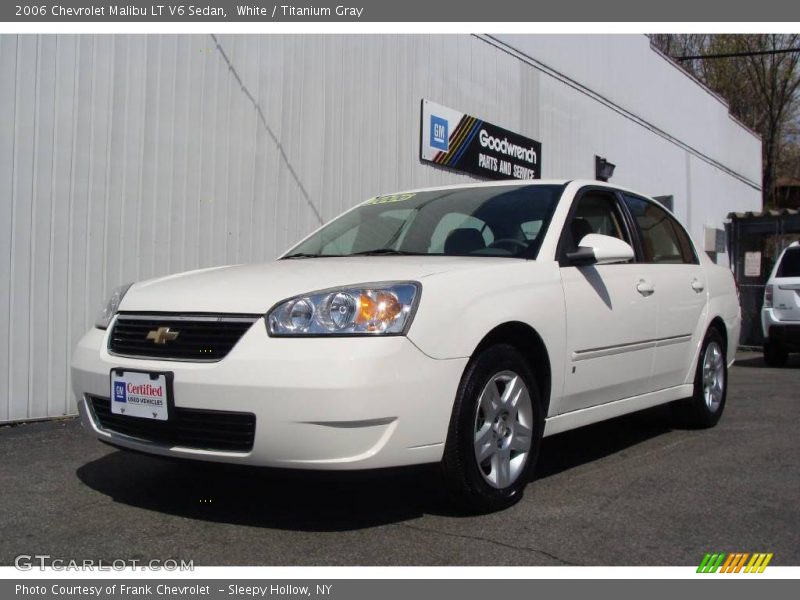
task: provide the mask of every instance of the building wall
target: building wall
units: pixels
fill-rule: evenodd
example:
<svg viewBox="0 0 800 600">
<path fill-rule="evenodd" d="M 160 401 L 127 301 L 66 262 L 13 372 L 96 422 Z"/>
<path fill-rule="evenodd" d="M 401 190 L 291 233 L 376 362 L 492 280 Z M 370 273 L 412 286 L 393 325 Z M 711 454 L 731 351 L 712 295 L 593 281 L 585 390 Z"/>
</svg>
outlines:
<svg viewBox="0 0 800 600">
<path fill-rule="evenodd" d="M 676 212 L 700 241 L 704 223 L 720 227 L 726 212 L 759 209 L 759 141 L 729 118 L 725 106 L 650 50 L 643 36 L 573 37 L 568 53 L 558 38 L 495 38 L 480 36 L 3 36 L 0 42 L 0 422 L 75 413 L 68 372 L 70 351 L 112 288 L 125 282 L 211 265 L 268 260 L 322 222 L 369 196 L 398 189 L 471 180 L 469 176 L 435 168 L 419 162 L 419 101 L 425 97 L 542 141 L 544 177 L 593 177 L 593 154 L 600 154 L 618 165 L 614 181 L 651 194 L 675 194 Z M 644 106 L 637 118 L 650 120 L 689 140 L 681 145 L 631 117 Z M 653 91 L 674 85 L 673 101 L 650 107 Z M 596 57 L 601 50 L 629 61 L 608 64 Z M 605 93 L 616 107 L 595 97 L 592 86 Z M 563 79 L 567 72 L 586 81 L 577 86 Z M 704 158 L 683 147 L 696 144 Z"/>
<path fill-rule="evenodd" d="M 508 35 L 496 37 L 502 42 L 518 51 L 522 58 L 531 58 L 541 66 L 570 79 L 591 92 L 599 100 L 612 104 L 630 116 L 634 116 L 698 152 L 718 161 L 758 187 L 761 180 L 761 145 L 758 136 L 744 128 L 729 114 L 726 103 L 687 75 L 674 63 L 650 48 L 649 38 L 642 35 L 567 35 L 533 36 Z"/>
<path fill-rule="evenodd" d="M 541 74 L 538 112 L 543 153 L 544 177 L 594 178 L 594 155 L 604 156 L 617 167 L 612 181 L 654 196 L 673 195 L 675 213 L 689 229 L 696 242 L 702 246 L 705 226 L 720 229 L 728 213 L 743 206 L 761 208 L 761 139 L 730 116 L 726 103 L 687 75 L 674 64 L 650 48 L 648 37 L 640 35 L 534 36 L 509 35 L 489 37 Z M 722 254 L 717 262 L 728 265 L 728 257 Z"/>
</svg>

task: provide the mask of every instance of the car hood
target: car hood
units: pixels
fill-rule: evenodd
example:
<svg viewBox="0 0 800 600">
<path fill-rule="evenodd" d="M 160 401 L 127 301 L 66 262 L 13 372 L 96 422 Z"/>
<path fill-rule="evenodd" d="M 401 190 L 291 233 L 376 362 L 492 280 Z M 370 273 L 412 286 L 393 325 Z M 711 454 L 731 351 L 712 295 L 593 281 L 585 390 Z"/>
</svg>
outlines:
<svg viewBox="0 0 800 600">
<path fill-rule="evenodd" d="M 393 281 L 421 281 L 436 274 L 461 270 L 474 272 L 520 259 L 484 257 L 404 256 L 369 257 L 335 257 L 279 260 L 273 262 L 210 268 L 171 275 L 134 284 L 125 296 L 120 306 L 120 311 L 244 313 L 253 314 L 264 313 L 278 302 L 293 296 L 340 286 Z"/>
</svg>

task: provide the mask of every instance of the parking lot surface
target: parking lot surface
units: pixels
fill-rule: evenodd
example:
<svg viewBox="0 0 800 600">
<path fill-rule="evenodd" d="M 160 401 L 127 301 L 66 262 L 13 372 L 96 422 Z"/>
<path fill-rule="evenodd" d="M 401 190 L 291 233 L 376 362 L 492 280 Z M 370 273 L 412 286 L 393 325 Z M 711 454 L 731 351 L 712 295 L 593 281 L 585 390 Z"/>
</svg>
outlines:
<svg viewBox="0 0 800 600">
<path fill-rule="evenodd" d="M 731 373 L 726 412 L 716 429 L 701 431 L 681 429 L 675 425 L 666 406 L 545 439 L 536 475 L 520 502 L 509 510 L 477 517 L 453 511 L 440 490 L 435 467 L 366 474 L 302 474 L 169 461 L 119 451 L 94 441 L 74 419 L 0 428 L 0 564 L 10 565 L 18 554 L 47 554 L 60 559 L 185 559 L 200 565 L 695 565 L 710 551 L 773 552 L 772 565 L 800 565 L 800 357 L 794 355 L 785 369 L 766 368 L 759 354 L 742 353 Z"/>
</svg>

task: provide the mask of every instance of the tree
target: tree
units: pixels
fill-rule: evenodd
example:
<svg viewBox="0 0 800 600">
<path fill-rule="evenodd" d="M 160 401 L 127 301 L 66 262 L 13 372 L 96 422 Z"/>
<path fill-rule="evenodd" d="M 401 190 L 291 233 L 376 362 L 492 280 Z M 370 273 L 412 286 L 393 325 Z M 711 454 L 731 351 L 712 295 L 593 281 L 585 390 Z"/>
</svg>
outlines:
<svg viewBox="0 0 800 600">
<path fill-rule="evenodd" d="M 651 42 L 661 51 L 674 58 L 700 55 L 706 58 L 679 61 L 682 67 L 727 101 L 734 116 L 760 134 L 763 142 L 762 173 L 763 198 L 765 205 L 773 205 L 775 200 L 775 185 L 779 177 L 792 176 L 798 169 L 789 157 L 798 156 L 798 119 L 800 112 L 800 52 L 780 52 L 787 49 L 800 48 L 800 34 L 776 34 L 738 35 L 651 35 Z M 727 54 L 740 54 L 740 56 L 714 57 Z"/>
</svg>

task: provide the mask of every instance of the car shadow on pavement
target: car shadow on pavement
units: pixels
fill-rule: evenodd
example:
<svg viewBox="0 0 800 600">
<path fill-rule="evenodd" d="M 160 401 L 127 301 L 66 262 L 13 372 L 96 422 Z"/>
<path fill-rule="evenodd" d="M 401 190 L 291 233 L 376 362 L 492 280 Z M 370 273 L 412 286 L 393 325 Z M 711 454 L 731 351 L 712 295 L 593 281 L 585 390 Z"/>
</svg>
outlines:
<svg viewBox="0 0 800 600">
<path fill-rule="evenodd" d="M 258 527 L 305 531 L 340 531 L 366 528 L 414 519 L 426 513 L 447 511 L 448 506 L 444 495 L 437 487 L 436 468 L 428 466 L 369 472 L 334 472 L 290 471 L 253 467 L 163 459 L 120 451 L 115 451 L 80 467 L 76 474 L 84 484 L 122 504 L 193 519 Z"/>
<path fill-rule="evenodd" d="M 670 432 L 677 428 L 669 406 L 662 405 L 549 437 L 543 440 L 540 455 L 535 474 L 535 480 L 539 480 L 568 471 L 575 467 L 593 462 L 635 446 L 645 441 Z"/>
<path fill-rule="evenodd" d="M 766 364 L 761 354 L 743 359 L 737 359 L 735 363 L 734 363 L 736 367 L 773 369 L 780 369 L 785 368 L 789 369 L 794 368 L 800 368 L 800 354 L 789 354 L 785 367 L 772 367 Z"/>
<path fill-rule="evenodd" d="M 192 519 L 257 527 L 303 531 L 337 531 L 354 530 L 411 520 L 429 514 L 458 518 L 470 516 L 454 507 L 444 493 L 437 465 L 367 472 L 326 472 L 290 471 L 165 459 L 120 451 L 115 451 L 77 468 L 77 476 L 85 485 L 123 505 Z M 543 441 L 534 479 L 544 479 L 624 450 L 646 440 L 672 431 L 669 407 L 658 407 L 649 410 L 551 437 Z"/>
</svg>

